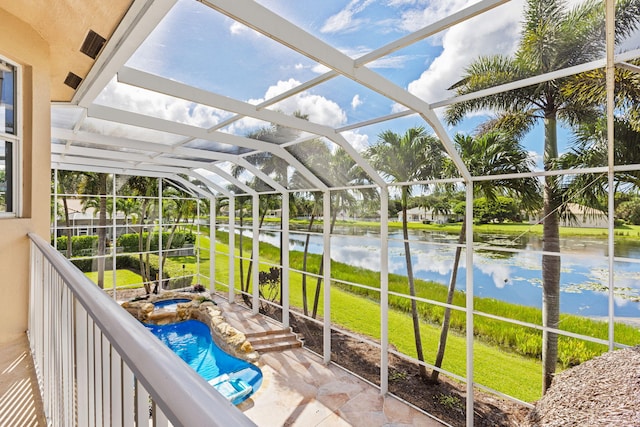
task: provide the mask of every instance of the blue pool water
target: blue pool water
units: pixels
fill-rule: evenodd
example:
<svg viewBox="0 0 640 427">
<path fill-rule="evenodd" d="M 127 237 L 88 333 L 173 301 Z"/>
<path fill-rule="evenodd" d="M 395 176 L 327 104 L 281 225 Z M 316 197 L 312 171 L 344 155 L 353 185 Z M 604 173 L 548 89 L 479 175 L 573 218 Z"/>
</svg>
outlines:
<svg viewBox="0 0 640 427">
<path fill-rule="evenodd" d="M 156 309 L 163 308 L 163 309 L 174 310 L 177 308 L 177 304 L 182 303 L 186 303 L 191 301 L 191 299 L 182 298 L 178 298 L 176 299 L 170 299 L 158 301 L 153 303 Z"/>
<path fill-rule="evenodd" d="M 209 327 L 205 324 L 196 320 L 188 320 L 168 325 L 160 325 L 144 324 L 150 331 L 202 376 L 205 380 L 209 381 L 221 375 L 226 374 L 231 378 L 238 378 L 252 386 L 252 393 L 258 390 L 262 382 L 262 371 L 254 365 L 230 355 L 221 350 L 213 341 Z M 250 394 L 232 403 L 237 404 L 249 397 Z"/>
</svg>

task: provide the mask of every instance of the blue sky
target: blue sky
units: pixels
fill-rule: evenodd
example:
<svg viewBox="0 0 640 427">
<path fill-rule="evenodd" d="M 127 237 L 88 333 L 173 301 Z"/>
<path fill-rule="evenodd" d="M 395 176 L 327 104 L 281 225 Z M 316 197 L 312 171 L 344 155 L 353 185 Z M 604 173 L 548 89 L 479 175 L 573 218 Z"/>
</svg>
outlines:
<svg viewBox="0 0 640 427">
<path fill-rule="evenodd" d="M 248 102 L 258 103 L 327 71 L 325 67 L 192 0 L 181 0 L 126 65 Z M 516 0 L 502 5 L 487 13 L 369 64 L 371 69 L 429 103 L 442 100 L 454 95 L 446 89 L 459 79 L 469 62 L 480 55 L 509 54 L 516 49 L 524 1 Z M 466 0 L 374 0 L 328 1 L 260 0 L 258 2 L 353 58 L 358 57 L 474 3 Z M 311 121 L 338 127 L 389 114 L 399 107 L 386 98 L 343 77 L 338 77 L 271 107 L 290 114 L 297 110 L 309 115 Z M 226 113 L 112 83 L 97 102 L 114 103 L 150 114 L 200 126 L 212 126 L 228 117 Z M 412 116 L 342 133 L 359 150 L 375 142 L 379 133 L 388 129 L 402 134 L 409 127 L 426 125 L 418 116 Z M 542 150 L 542 131 L 538 128 L 523 140 L 526 147 L 538 161 Z M 244 136 L 251 130 L 267 124 L 246 118 L 224 130 Z M 459 131 L 470 132 L 488 116 L 479 114 L 448 130 L 450 136 Z M 559 130 L 559 149 L 564 151 L 570 136 L 566 130 Z"/>
</svg>

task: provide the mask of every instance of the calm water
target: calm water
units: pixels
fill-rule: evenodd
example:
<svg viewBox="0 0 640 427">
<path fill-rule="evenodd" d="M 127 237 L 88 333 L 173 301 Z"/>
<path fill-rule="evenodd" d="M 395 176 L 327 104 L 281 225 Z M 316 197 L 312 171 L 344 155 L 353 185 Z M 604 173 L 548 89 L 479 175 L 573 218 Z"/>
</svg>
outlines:
<svg viewBox="0 0 640 427">
<path fill-rule="evenodd" d="M 607 286 L 609 274 L 606 239 L 588 238 L 563 238 L 561 244 L 562 261 L 561 284 L 561 312 L 595 317 L 608 315 L 608 295 Z M 541 255 L 531 252 L 514 253 L 496 250 L 478 250 L 474 251 L 474 292 L 476 296 L 496 298 L 505 301 L 541 308 L 542 302 Z M 448 284 L 451 272 L 455 248 L 451 245 L 457 241 L 457 235 L 416 230 L 410 231 L 411 251 L 414 273 L 419 278 Z M 377 230 L 355 229 L 336 229 L 336 234 L 331 239 L 331 258 L 340 262 L 377 271 L 380 265 L 380 242 Z M 614 265 L 615 301 L 615 316 L 640 318 L 640 263 L 616 261 Z M 541 237 L 537 236 L 475 235 L 474 240 L 476 244 L 485 243 L 496 247 L 540 251 L 542 244 Z M 394 230 L 389 233 L 389 272 L 406 276 L 406 269 L 401 230 Z M 640 261 L 640 240 L 627 241 L 615 244 L 615 256 Z M 289 250 L 303 252 L 305 236 L 291 231 Z M 466 268 L 463 249 L 456 289 L 465 290 Z M 311 235 L 309 252 L 318 254 L 322 252 L 322 235 Z M 261 232 L 260 240 L 279 246 L 279 233 Z"/>
</svg>

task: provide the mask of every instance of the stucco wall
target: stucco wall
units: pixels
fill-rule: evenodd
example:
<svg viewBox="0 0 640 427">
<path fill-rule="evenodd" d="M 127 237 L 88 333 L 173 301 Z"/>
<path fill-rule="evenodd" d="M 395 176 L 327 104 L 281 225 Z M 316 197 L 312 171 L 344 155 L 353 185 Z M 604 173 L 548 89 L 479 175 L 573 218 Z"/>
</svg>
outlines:
<svg viewBox="0 0 640 427">
<path fill-rule="evenodd" d="M 0 54 L 8 59 L 21 65 L 23 73 L 22 97 L 22 128 L 24 141 L 22 149 L 22 174 L 23 214 L 21 219 L 0 219 L 0 343 L 6 342 L 23 333 L 27 327 L 29 291 L 29 241 L 26 235 L 30 232 L 36 232 L 48 240 L 50 192 L 50 112 L 49 47 L 45 42 L 30 26 L 0 8 L 0 20 L 2 27 L 0 34 Z"/>
</svg>

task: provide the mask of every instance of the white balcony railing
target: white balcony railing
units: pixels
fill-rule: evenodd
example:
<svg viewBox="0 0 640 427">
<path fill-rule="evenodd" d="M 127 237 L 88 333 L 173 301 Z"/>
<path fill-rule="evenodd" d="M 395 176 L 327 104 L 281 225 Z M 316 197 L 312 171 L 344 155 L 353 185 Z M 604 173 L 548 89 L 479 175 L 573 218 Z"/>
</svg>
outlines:
<svg viewBox="0 0 640 427">
<path fill-rule="evenodd" d="M 29 340 L 43 399 L 44 409 L 49 425 L 58 426 L 250 426 L 255 425 L 167 347 L 88 279 L 74 266 L 38 235 L 30 234 L 31 242 L 31 284 L 30 291 Z"/>
</svg>

